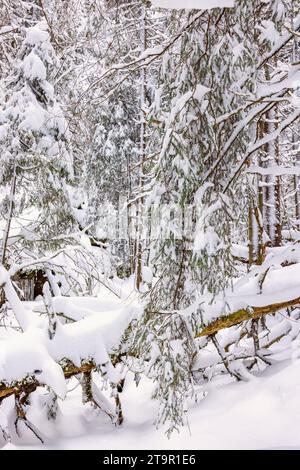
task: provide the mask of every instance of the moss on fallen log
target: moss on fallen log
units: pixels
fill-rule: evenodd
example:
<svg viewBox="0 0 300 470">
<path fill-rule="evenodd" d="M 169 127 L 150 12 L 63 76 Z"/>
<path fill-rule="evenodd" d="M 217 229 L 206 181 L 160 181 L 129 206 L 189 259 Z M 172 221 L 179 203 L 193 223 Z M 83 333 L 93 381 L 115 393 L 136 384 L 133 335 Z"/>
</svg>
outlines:
<svg viewBox="0 0 300 470">
<path fill-rule="evenodd" d="M 300 297 L 298 297 L 289 301 L 282 302 L 259 307 L 251 306 L 245 309 L 241 309 L 225 316 L 220 317 L 206 326 L 201 330 L 197 333 L 196 337 L 209 336 L 218 333 L 220 330 L 234 326 L 248 320 L 254 319 L 258 319 L 268 314 L 272 314 L 282 309 L 283 309 L 300 304 Z"/>
</svg>

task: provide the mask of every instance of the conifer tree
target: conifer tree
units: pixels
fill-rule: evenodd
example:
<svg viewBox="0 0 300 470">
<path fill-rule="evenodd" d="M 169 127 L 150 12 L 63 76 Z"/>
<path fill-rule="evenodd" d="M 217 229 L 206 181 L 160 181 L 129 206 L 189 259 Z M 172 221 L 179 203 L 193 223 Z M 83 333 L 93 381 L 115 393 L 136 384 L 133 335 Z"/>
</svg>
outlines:
<svg viewBox="0 0 300 470">
<path fill-rule="evenodd" d="M 26 30 L 26 36 L 20 49 L 13 71 L 4 83 L 5 100 L 1 112 L 1 151 L 2 157 L 1 182 L 6 194 L 1 204 L 1 216 L 8 221 L 13 217 L 17 217 L 23 227 L 21 234 L 21 244 L 37 247 L 57 246 L 61 243 L 74 224 L 67 188 L 67 184 L 72 182 L 73 174 L 72 152 L 70 147 L 68 127 L 51 81 L 58 65 L 46 23 L 40 22 Z M 4 240 L 3 253 L 6 249 Z"/>
</svg>

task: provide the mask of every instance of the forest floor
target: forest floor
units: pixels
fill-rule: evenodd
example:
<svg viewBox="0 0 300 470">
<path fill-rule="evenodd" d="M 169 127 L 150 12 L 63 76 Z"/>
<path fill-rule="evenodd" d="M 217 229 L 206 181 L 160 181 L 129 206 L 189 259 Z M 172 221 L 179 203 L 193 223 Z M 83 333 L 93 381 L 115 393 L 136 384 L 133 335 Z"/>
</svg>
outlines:
<svg viewBox="0 0 300 470">
<path fill-rule="evenodd" d="M 143 377 L 137 387 L 132 373 L 127 373 L 124 389 L 120 396 L 125 420 L 120 427 L 114 426 L 106 415 L 87 404 L 83 405 L 81 399 L 81 390 L 76 379 L 72 378 L 68 383 L 68 394 L 65 400 L 59 400 L 57 418 L 54 422 L 47 419 L 41 405 L 46 389 L 42 387 L 32 395 L 32 402 L 27 414 L 28 419 L 38 428 L 45 442 L 41 444 L 31 431 L 23 429 L 22 440 L 15 436 L 12 443 L 5 444 L 2 450 L 31 449 L 175 449 L 300 449 L 300 365 L 299 354 L 291 354 L 291 359 L 275 362 L 258 375 L 249 376 L 248 382 L 235 382 L 227 375 L 222 378 L 215 379 L 199 391 L 199 396 L 206 394 L 205 398 L 190 403 L 187 415 L 188 425 L 181 429 L 180 434 L 174 432 L 169 440 L 163 427 L 156 429 L 154 422 L 158 409 L 158 403 L 151 398 L 154 386 L 153 382 Z M 114 321 L 115 312 L 119 312 L 122 305 L 131 305 L 130 285 L 119 285 L 120 300 L 103 288 L 97 298 L 56 298 L 54 304 L 58 309 L 79 320 L 82 312 L 97 319 L 97 325 L 100 319 L 99 315 L 103 317 L 104 334 L 110 336 L 111 329 L 107 321 L 110 317 L 115 330 L 117 317 Z M 39 312 L 42 308 L 42 302 L 26 302 L 25 306 L 34 318 L 34 308 Z M 13 402 L 13 396 L 2 403 L 2 410 L 8 412 Z M 1 341 L 10 333 L 2 328 L 0 334 Z M 11 331 L 10 335 L 19 335 Z M 107 398 L 111 399 L 107 391 Z"/>
<path fill-rule="evenodd" d="M 165 436 L 162 428 L 156 430 L 153 423 L 157 408 L 156 402 L 150 398 L 153 385 L 144 379 L 136 386 L 132 376 L 128 376 L 122 397 L 122 401 L 125 420 L 122 426 L 117 428 L 100 415 L 95 421 L 94 412 L 87 406 L 82 408 L 78 389 L 73 390 L 66 401 L 60 405 L 60 415 L 55 424 L 44 423 L 44 430 L 48 436 L 52 434 L 55 438 L 48 438 L 44 445 L 33 443 L 25 445 L 6 444 L 4 450 L 27 449 L 109 449 L 300 449 L 300 384 L 299 363 L 282 362 L 269 368 L 259 377 L 254 377 L 249 382 L 214 385 L 214 388 L 209 390 L 205 399 L 191 406 L 188 415 L 189 426 L 185 427 L 180 434 L 174 433 L 170 440 Z"/>
</svg>

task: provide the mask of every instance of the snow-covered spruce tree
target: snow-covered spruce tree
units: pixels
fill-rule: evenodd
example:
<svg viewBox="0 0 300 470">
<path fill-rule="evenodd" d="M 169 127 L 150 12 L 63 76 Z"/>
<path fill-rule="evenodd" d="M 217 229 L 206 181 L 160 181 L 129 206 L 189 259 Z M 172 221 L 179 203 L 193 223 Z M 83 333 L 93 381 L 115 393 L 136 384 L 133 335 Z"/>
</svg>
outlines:
<svg viewBox="0 0 300 470">
<path fill-rule="evenodd" d="M 2 77 L 7 76 L 11 70 L 12 62 L 15 58 L 23 39 L 22 34 L 23 27 L 29 27 L 36 23 L 40 18 L 41 13 L 40 2 L 36 0 L 19 1 L 17 0 L 2 0 L 0 4 L 0 76 Z"/>
<path fill-rule="evenodd" d="M 36 250 L 40 248 L 60 245 L 74 224 L 66 184 L 72 182 L 73 172 L 72 154 L 69 143 L 68 127 L 51 81 L 58 65 L 46 23 L 41 22 L 26 30 L 26 36 L 21 47 L 12 73 L 3 81 L 5 100 L 0 113 L 1 129 L 1 183 L 5 195 L 1 202 L 1 216 L 6 220 L 16 216 L 23 227 L 19 242 L 23 246 L 30 246 Z M 4 262 L 7 239 L 3 243 L 3 260 Z"/>
<path fill-rule="evenodd" d="M 158 382 L 154 396 L 160 400 L 160 408 L 157 423 L 169 422 L 168 427 L 169 433 L 184 424 L 186 400 L 193 395 L 194 380 L 193 367 L 198 354 L 199 346 L 193 339 L 202 324 L 202 316 L 200 296 L 219 294 L 230 282 L 233 272 L 230 248 L 230 226 L 234 220 L 230 205 L 231 194 L 224 195 L 224 183 L 230 175 L 232 165 L 245 152 L 249 137 L 245 129 L 232 139 L 232 131 L 243 115 L 240 87 L 251 88 L 254 65 L 253 58 L 250 53 L 251 41 L 240 44 L 248 29 L 253 7 L 244 1 L 239 1 L 235 10 L 217 9 L 210 12 L 173 13 L 169 29 L 183 32 L 170 51 L 164 55 L 161 70 L 161 82 L 153 108 L 153 120 L 160 123 L 158 129 L 161 141 L 161 151 L 154 169 L 153 191 L 147 203 L 156 207 L 159 222 L 156 228 L 154 267 L 156 279 L 142 320 L 134 337 L 135 350 L 148 360 L 146 372 Z M 239 373 L 231 370 L 232 375 L 239 379 Z"/>
</svg>

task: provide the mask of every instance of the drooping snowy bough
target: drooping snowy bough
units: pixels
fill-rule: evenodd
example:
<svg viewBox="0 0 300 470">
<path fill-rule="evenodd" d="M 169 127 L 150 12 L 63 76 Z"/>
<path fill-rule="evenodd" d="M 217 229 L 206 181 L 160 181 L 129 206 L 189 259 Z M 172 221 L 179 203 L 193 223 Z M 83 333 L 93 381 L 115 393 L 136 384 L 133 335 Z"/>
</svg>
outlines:
<svg viewBox="0 0 300 470">
<path fill-rule="evenodd" d="M 217 8 L 234 7 L 234 0 L 151 0 L 152 5 L 157 8 L 180 9 L 210 9 Z"/>
<path fill-rule="evenodd" d="M 94 298 L 84 298 L 85 310 L 80 305 L 76 307 L 76 299 L 60 297 L 51 299 L 47 292 L 47 288 L 44 289 L 44 304 L 37 307 L 38 312 L 25 308 L 18 296 L 6 268 L 0 266 L 0 285 L 13 312 L 21 331 L 17 331 L 0 340 L 0 403 L 6 398 L 13 395 L 15 399 L 15 428 L 18 433 L 20 422 L 27 426 L 42 440 L 36 428 L 27 420 L 26 413 L 30 403 L 30 394 L 39 387 L 46 386 L 49 390 L 49 412 L 54 409 L 57 398 L 64 399 L 67 393 L 66 380 L 73 376 L 77 376 L 81 384 L 84 404 L 88 402 L 106 414 L 116 423 L 121 424 L 123 418 L 118 391 L 121 387 L 122 379 L 121 369 L 117 366 L 120 340 L 130 321 L 139 314 L 139 308 L 133 305 L 129 306 L 115 305 L 115 310 L 109 310 L 105 312 L 97 311 L 97 306 L 101 311 L 101 303 Z M 110 387 L 115 407 L 103 394 L 94 381 L 94 373 L 105 384 Z M 68 323 L 63 324 L 59 318 L 60 314 L 69 319 Z M 80 320 L 76 321 L 71 316 L 78 316 L 78 311 L 82 311 Z"/>
</svg>

